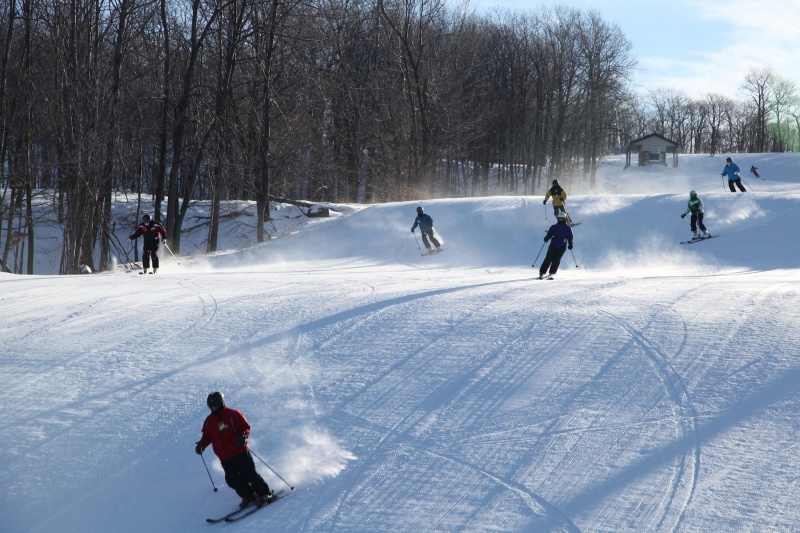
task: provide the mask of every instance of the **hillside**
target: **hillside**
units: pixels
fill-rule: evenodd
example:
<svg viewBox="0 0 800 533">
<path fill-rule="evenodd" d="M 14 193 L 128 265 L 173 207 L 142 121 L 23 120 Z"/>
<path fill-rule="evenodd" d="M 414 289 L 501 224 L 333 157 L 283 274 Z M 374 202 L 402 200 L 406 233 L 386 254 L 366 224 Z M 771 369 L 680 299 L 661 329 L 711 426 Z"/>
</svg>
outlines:
<svg viewBox="0 0 800 533">
<path fill-rule="evenodd" d="M 448 250 L 422 258 L 411 228 L 416 203 L 339 207 L 340 215 L 326 220 L 287 217 L 272 241 L 255 246 L 227 233 L 229 250 L 208 256 L 166 257 L 159 275 L 144 276 L 118 271 L 82 276 L 0 275 L 0 365 L 7 418 L 0 431 L 1 530 L 13 532 L 166 532 L 237 528 L 241 532 L 664 531 L 792 531 L 799 522 L 797 468 L 800 403 L 798 245 L 792 231 L 800 224 L 800 155 L 766 154 L 736 158 L 744 169 L 755 163 L 764 179 L 745 178 L 754 191 L 743 194 L 724 192 L 719 174 L 725 157 L 681 156 L 680 168 L 623 169 L 619 158 L 602 167 L 600 191 L 591 195 L 568 183 L 570 212 L 576 221 L 574 255 L 566 255 L 555 281 L 535 281 L 533 263 L 553 213 L 538 197 L 499 197 L 424 201 Z M 210 449 L 203 454 L 210 472 L 193 450 L 207 411 L 206 394 L 221 389 L 232 407 L 243 410 L 253 427 L 250 442 L 260 471 L 273 489 L 296 487 L 291 496 L 233 526 L 205 524 L 205 518 L 223 515 L 238 503 Z M 688 222 L 680 218 L 692 187 L 706 203 L 708 228 L 719 238 L 687 246 Z"/>
</svg>

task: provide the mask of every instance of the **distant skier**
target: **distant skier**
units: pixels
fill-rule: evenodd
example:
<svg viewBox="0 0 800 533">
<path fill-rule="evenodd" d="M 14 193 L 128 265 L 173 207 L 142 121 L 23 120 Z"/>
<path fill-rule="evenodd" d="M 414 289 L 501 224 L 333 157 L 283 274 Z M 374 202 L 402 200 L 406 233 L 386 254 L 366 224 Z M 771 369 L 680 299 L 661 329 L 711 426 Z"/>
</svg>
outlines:
<svg viewBox="0 0 800 533">
<path fill-rule="evenodd" d="M 572 221 L 566 211 L 566 205 L 567 193 L 560 185 L 557 179 L 553 179 L 551 187 L 547 191 L 543 202 L 546 206 L 548 199 L 552 197 L 552 206 L 554 211 L 554 215 L 557 217 L 559 212 L 565 213 L 567 223 L 572 226 Z"/>
<path fill-rule="evenodd" d="M 731 157 L 728 157 L 726 161 L 726 165 L 723 170 L 721 175 L 726 176 L 727 174 L 728 184 L 731 192 L 736 192 L 735 186 L 742 192 L 747 192 L 741 182 L 741 178 L 739 174 L 740 168 L 733 162 Z"/>
<path fill-rule="evenodd" d="M 750 173 L 754 175 L 756 178 L 760 178 L 757 167 L 751 165 Z"/>
<path fill-rule="evenodd" d="M 573 247 L 573 231 L 567 223 L 567 217 L 565 212 L 559 211 L 556 215 L 557 219 L 557 223 L 551 226 L 544 238 L 544 242 L 550 242 L 547 253 L 539 270 L 539 279 L 543 279 L 549 268 L 550 280 L 555 275 L 559 267 L 561 259 L 567 249 L 571 250 Z"/>
<path fill-rule="evenodd" d="M 704 208 L 702 200 L 698 196 L 695 190 L 691 190 L 690 193 L 690 197 L 686 211 L 681 216 L 681 218 L 685 218 L 688 213 L 691 213 L 690 222 L 693 235 L 693 240 L 710 237 L 706 227 L 703 222 L 704 214 Z M 697 230 L 698 224 L 703 233 L 702 236 Z"/>
<path fill-rule="evenodd" d="M 274 501 L 275 495 L 257 471 L 247 443 L 251 425 L 240 411 L 227 407 L 222 392 L 213 392 L 207 396 L 207 405 L 211 411 L 203 424 L 201 440 L 196 443 L 195 451 L 199 456 L 210 443 L 214 452 L 220 460 L 225 474 L 225 481 L 242 499 L 239 507 L 243 508 L 255 502 L 259 505 L 265 505 Z"/>
<path fill-rule="evenodd" d="M 130 240 L 134 240 L 143 235 L 143 243 L 142 260 L 144 272 L 147 272 L 150 267 L 151 259 L 153 268 L 152 273 L 157 273 L 159 266 L 158 250 L 159 244 L 159 236 L 165 245 L 166 243 L 167 234 L 162 225 L 152 220 L 149 214 L 144 214 L 142 222 L 134 233 L 127 238 Z"/>
<path fill-rule="evenodd" d="M 441 248 L 441 244 L 433 227 L 433 219 L 427 214 L 425 214 L 423 208 L 420 206 L 416 208 L 417 216 L 411 230 L 413 234 L 418 226 L 419 227 L 422 235 L 422 239 L 425 246 L 429 253 L 432 251 L 431 242 L 435 247 L 437 253 Z"/>
</svg>

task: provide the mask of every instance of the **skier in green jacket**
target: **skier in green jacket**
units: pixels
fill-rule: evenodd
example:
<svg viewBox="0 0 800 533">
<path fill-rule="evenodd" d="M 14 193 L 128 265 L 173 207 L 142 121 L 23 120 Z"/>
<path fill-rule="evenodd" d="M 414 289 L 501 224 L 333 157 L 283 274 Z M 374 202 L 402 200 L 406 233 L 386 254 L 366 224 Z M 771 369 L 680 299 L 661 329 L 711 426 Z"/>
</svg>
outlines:
<svg viewBox="0 0 800 533">
<path fill-rule="evenodd" d="M 685 218 L 688 213 L 691 213 L 690 223 L 694 241 L 695 240 L 710 237 L 706 227 L 703 222 L 704 214 L 704 208 L 702 200 L 697 195 L 696 191 L 692 190 L 690 193 L 690 197 L 686 211 L 681 216 L 681 218 Z M 702 236 L 697 230 L 698 226 L 703 233 Z"/>
</svg>

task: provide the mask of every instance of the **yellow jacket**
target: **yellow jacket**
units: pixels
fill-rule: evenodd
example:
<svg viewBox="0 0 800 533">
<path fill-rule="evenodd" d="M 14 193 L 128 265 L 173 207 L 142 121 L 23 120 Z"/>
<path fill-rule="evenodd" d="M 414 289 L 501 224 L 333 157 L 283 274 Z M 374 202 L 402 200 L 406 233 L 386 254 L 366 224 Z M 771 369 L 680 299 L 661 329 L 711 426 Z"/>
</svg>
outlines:
<svg viewBox="0 0 800 533">
<path fill-rule="evenodd" d="M 544 204 L 552 195 L 552 202 L 554 206 L 564 206 L 566 202 L 567 197 L 567 193 L 564 189 L 559 187 L 560 191 L 559 193 L 553 194 L 552 188 L 548 189 L 544 199 Z"/>
</svg>

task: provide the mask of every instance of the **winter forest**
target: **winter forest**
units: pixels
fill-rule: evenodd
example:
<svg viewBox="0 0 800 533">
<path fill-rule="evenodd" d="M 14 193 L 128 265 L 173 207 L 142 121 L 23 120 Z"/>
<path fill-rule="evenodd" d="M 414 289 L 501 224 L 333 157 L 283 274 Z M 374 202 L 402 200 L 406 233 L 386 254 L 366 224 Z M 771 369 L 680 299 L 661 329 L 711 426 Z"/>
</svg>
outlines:
<svg viewBox="0 0 800 533">
<path fill-rule="evenodd" d="M 37 203 L 49 205 L 61 231 L 60 274 L 77 273 L 83 264 L 106 271 L 118 246 L 112 211 L 115 194 L 131 196 L 165 225 L 173 252 L 180 253 L 186 213 L 193 201 L 210 202 L 206 252 L 217 250 L 221 203 L 233 200 L 256 202 L 253 241 L 269 240 L 270 201 L 326 201 L 364 203 L 509 194 L 538 194 L 552 177 L 592 189 L 601 157 L 621 151 L 632 140 L 654 131 L 678 143 L 682 153 L 797 151 L 800 144 L 800 95 L 794 82 L 765 67 L 743 73 L 740 101 L 712 93 L 698 99 L 665 88 L 642 92 L 630 82 L 638 63 L 623 32 L 596 12 L 554 6 L 530 12 L 478 14 L 468 6 L 436 0 L 12 0 L 0 3 L 0 155 L 0 250 L 3 270 L 32 273 Z"/>
</svg>

